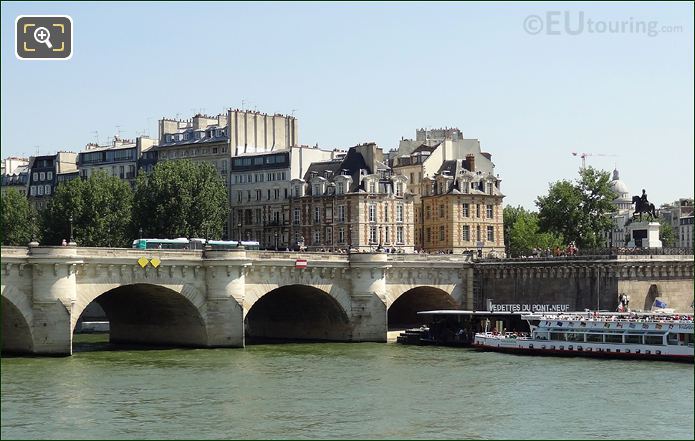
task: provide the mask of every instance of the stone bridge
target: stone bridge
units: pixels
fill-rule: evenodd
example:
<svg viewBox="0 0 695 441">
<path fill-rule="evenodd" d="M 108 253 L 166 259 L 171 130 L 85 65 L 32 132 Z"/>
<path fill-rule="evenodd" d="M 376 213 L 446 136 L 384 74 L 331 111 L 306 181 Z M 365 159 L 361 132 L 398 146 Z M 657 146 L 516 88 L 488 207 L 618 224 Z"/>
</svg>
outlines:
<svg viewBox="0 0 695 441">
<path fill-rule="evenodd" d="M 416 322 L 415 311 L 427 309 L 473 308 L 472 290 L 473 270 L 469 261 L 461 255 L 433 256 L 411 254 L 357 253 L 350 254 L 302 253 L 232 250 L 220 251 L 149 250 L 70 247 L 2 247 L 2 350 L 10 352 L 71 355 L 73 332 L 80 316 L 93 301 L 104 309 L 110 323 L 110 341 L 200 347 L 243 347 L 248 338 L 268 339 L 279 338 L 338 341 L 385 341 L 389 325 L 411 324 Z M 306 269 L 296 263 L 306 259 Z"/>
</svg>

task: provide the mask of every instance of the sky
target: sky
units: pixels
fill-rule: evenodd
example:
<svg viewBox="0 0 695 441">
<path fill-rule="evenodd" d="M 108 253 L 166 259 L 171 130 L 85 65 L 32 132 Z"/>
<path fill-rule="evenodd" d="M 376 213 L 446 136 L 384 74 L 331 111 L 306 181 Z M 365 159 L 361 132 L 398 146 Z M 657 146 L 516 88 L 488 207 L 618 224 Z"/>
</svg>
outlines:
<svg viewBox="0 0 695 441">
<path fill-rule="evenodd" d="M 503 203 L 533 208 L 536 197 L 546 193 L 551 182 L 576 179 L 582 161 L 571 152 L 588 152 L 587 165 L 610 171 L 616 167 L 633 195 L 645 188 L 655 205 L 694 195 L 693 3 L 263 3 L 139 2 L 135 3 L 2 2 L 1 76 L 1 156 L 51 154 L 59 150 L 81 151 L 88 142 L 104 143 L 115 134 L 130 138 L 146 133 L 157 137 L 157 120 L 163 117 L 189 118 L 200 110 L 208 115 L 243 106 L 267 113 L 294 114 L 299 120 L 299 143 L 327 148 L 344 148 L 372 140 L 387 151 L 397 147 L 400 138 L 414 138 L 416 128 L 459 127 L 467 138 L 479 138 L 483 150 L 491 153 L 506 196 Z M 14 55 L 14 19 L 21 14 L 59 14 L 73 17 L 75 54 L 69 61 L 21 61 Z"/>
</svg>

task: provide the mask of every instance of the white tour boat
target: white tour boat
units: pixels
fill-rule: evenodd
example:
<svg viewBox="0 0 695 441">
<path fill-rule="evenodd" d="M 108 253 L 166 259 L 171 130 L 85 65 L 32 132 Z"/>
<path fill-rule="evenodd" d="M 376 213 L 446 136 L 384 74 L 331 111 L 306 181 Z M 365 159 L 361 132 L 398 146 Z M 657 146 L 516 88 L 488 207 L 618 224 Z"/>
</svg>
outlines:
<svg viewBox="0 0 695 441">
<path fill-rule="evenodd" d="M 505 352 L 548 355 L 583 356 L 683 361 L 692 363 L 694 358 L 693 316 L 688 314 L 640 313 L 614 313 L 578 312 L 574 313 L 533 313 L 521 315 L 529 323 L 530 334 L 487 332 L 475 334 L 473 346 L 482 349 Z"/>
</svg>

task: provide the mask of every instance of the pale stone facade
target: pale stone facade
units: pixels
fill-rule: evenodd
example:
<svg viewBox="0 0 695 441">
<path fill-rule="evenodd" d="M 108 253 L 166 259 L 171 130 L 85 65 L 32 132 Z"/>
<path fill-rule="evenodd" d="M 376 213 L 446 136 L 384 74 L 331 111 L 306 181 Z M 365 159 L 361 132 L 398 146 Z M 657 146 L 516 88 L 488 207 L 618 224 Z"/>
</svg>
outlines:
<svg viewBox="0 0 695 441">
<path fill-rule="evenodd" d="M 91 143 L 86 146 L 85 150 L 78 154 L 77 164 L 80 177 L 86 179 L 98 171 L 102 171 L 111 176 L 116 177 L 127 182 L 134 188 L 138 167 L 138 161 L 142 153 L 148 151 L 154 147 L 155 140 L 148 137 L 141 136 L 134 140 L 122 139 L 115 136 L 110 145 L 102 146 Z"/>
<path fill-rule="evenodd" d="M 393 175 L 387 165 L 383 163 L 383 151 L 374 144 L 368 143 L 351 148 L 343 159 L 313 163 L 303 179 L 295 179 L 291 181 L 292 247 L 305 247 L 310 250 L 347 250 L 368 251 L 383 248 L 393 252 L 411 252 L 414 248 L 414 231 L 413 198 L 407 191 L 407 178 L 401 175 Z"/>
<path fill-rule="evenodd" d="M 472 154 L 466 160 L 445 161 L 436 177 L 423 179 L 422 190 L 424 249 L 428 251 L 459 253 L 475 251 L 479 256 L 503 256 L 505 252 L 504 245 L 503 210 L 502 201 L 504 197 L 500 188 L 500 180 L 491 174 L 475 171 L 475 162 Z"/>
</svg>

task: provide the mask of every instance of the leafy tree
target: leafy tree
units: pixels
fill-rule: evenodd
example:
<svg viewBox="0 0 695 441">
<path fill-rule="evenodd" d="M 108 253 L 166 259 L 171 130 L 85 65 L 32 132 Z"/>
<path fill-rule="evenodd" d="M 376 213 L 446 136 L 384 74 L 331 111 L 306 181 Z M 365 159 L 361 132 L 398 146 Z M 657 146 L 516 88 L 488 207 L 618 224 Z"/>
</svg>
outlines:
<svg viewBox="0 0 695 441">
<path fill-rule="evenodd" d="M 58 186 L 54 195 L 43 214 L 46 242 L 57 244 L 70 237 L 70 217 L 72 217 L 73 237 L 80 246 L 113 246 L 128 247 L 133 238 L 132 217 L 133 192 L 129 184 L 116 177 L 109 176 L 104 172 L 96 172 L 88 180 L 75 179 Z"/>
<path fill-rule="evenodd" d="M 677 238 L 676 233 L 673 228 L 671 224 L 666 220 L 660 217 L 658 220 L 660 224 L 659 239 L 661 240 L 664 247 L 676 247 Z"/>
<path fill-rule="evenodd" d="M 543 249 L 552 249 L 563 244 L 562 238 L 559 234 L 540 231 L 539 222 L 537 213 L 528 211 L 521 207 L 511 207 L 509 206 L 504 209 L 503 216 L 505 220 L 505 230 L 507 233 L 506 239 L 509 243 L 507 250 L 512 257 L 523 255 L 529 255 L 534 248 Z M 507 222 L 509 222 L 509 226 L 507 229 Z"/>
<path fill-rule="evenodd" d="M 616 210 L 612 203 L 616 196 L 609 184 L 610 176 L 608 172 L 598 170 L 589 167 L 580 171 L 580 176 L 575 183 L 565 180 L 559 181 L 551 184 L 547 195 L 538 197 L 535 202 L 539 209 L 539 226 L 542 231 L 551 232 L 561 235 L 566 242 L 575 241 L 578 246 L 588 248 L 598 247 L 602 245 L 604 233 L 611 228 L 612 224 L 611 214 Z"/>
<path fill-rule="evenodd" d="M 133 218 L 137 228 L 142 228 L 143 236 L 165 238 L 188 237 L 221 237 L 229 212 L 229 201 L 225 185 L 215 168 L 210 163 L 193 162 L 189 160 L 178 160 L 159 163 L 151 173 L 138 176 L 136 187 Z"/>
<path fill-rule="evenodd" d="M 37 214 L 34 209 L 30 205 L 27 198 L 14 189 L 10 187 L 0 200 L 1 212 L 1 221 L 2 245 L 26 246 L 29 241 L 33 238 L 38 238 L 38 233 Z"/>
</svg>

